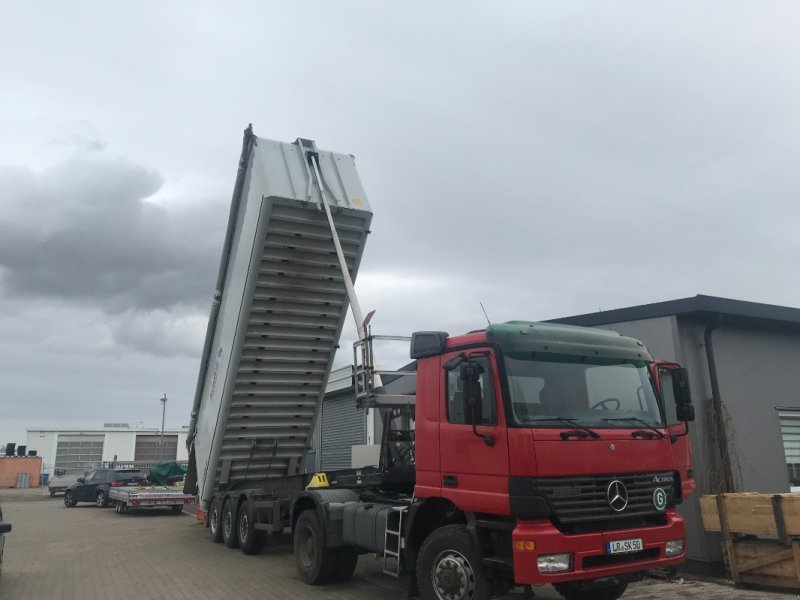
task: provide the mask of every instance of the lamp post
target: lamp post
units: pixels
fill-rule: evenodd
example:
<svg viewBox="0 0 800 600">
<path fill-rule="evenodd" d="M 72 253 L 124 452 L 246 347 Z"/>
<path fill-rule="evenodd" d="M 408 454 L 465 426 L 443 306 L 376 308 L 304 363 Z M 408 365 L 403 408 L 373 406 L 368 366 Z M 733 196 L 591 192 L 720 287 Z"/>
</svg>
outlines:
<svg viewBox="0 0 800 600">
<path fill-rule="evenodd" d="M 163 397 L 159 399 L 162 404 L 162 419 L 160 440 L 159 453 L 159 457 L 163 462 L 164 454 L 164 434 L 165 416 L 165 412 L 167 400 L 166 392 Z"/>
</svg>

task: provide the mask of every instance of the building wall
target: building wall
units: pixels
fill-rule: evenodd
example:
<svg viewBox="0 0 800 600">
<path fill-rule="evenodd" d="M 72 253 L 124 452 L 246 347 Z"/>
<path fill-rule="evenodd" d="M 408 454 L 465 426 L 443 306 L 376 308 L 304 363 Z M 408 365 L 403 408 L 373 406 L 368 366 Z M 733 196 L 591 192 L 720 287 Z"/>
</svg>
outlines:
<svg viewBox="0 0 800 600">
<path fill-rule="evenodd" d="M 37 450 L 43 461 L 42 472 L 53 476 L 59 435 L 104 435 L 102 461 L 112 461 L 115 454 L 120 461 L 132 461 L 134 457 L 135 444 L 137 435 L 154 435 L 161 431 L 153 428 L 149 429 L 117 429 L 109 430 L 86 428 L 87 429 L 57 430 L 39 430 L 29 429 L 27 435 L 27 444 L 29 449 Z M 165 430 L 165 434 L 178 436 L 177 461 L 188 461 L 188 452 L 186 448 L 187 429 L 179 430 Z"/>
<path fill-rule="evenodd" d="M 28 487 L 39 487 L 40 483 L 40 475 L 42 471 L 42 458 L 38 456 L 34 457 L 8 457 L 2 456 L 0 459 L 0 488 L 11 488 L 16 487 L 17 478 L 18 474 L 23 473 L 29 474 L 29 480 Z"/>
</svg>

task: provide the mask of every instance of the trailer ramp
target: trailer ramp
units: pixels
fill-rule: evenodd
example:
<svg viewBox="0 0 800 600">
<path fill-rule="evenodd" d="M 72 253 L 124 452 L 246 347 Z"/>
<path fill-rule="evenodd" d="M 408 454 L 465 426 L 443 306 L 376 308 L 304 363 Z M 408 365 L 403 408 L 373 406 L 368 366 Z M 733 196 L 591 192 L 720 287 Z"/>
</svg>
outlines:
<svg viewBox="0 0 800 600">
<path fill-rule="evenodd" d="M 348 306 L 348 294 L 323 203 L 327 200 L 350 277 L 355 279 L 372 217 L 352 156 L 317 150 L 312 141 L 300 140 L 290 144 L 258 138 L 247 129 L 211 317 L 208 327 L 188 441 L 201 501 L 207 502 L 216 489 L 300 473 L 309 447 Z M 325 188 L 324 198 L 310 166 L 318 168 Z M 315 165 L 306 159 L 313 148 Z"/>
</svg>

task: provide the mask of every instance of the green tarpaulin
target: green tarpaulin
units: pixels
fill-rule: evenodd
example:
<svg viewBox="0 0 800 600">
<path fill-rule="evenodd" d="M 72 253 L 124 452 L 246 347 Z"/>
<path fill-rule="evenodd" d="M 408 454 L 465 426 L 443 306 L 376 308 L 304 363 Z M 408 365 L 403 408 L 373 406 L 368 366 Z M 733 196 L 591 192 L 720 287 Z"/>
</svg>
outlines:
<svg viewBox="0 0 800 600">
<path fill-rule="evenodd" d="M 186 473 L 186 468 L 173 461 L 153 466 L 148 473 L 148 480 L 157 485 L 167 485 L 173 482 L 183 479 Z"/>
</svg>

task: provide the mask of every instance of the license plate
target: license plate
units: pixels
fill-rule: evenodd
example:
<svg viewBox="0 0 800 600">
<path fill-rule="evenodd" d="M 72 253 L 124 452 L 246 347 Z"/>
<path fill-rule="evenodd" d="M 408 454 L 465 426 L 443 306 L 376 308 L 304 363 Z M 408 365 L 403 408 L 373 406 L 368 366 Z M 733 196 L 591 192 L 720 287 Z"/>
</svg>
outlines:
<svg viewBox="0 0 800 600">
<path fill-rule="evenodd" d="M 626 540 L 619 540 L 607 542 L 606 547 L 606 553 L 611 555 L 616 554 L 621 554 L 643 551 L 643 544 L 642 539 L 628 539 Z"/>
</svg>

